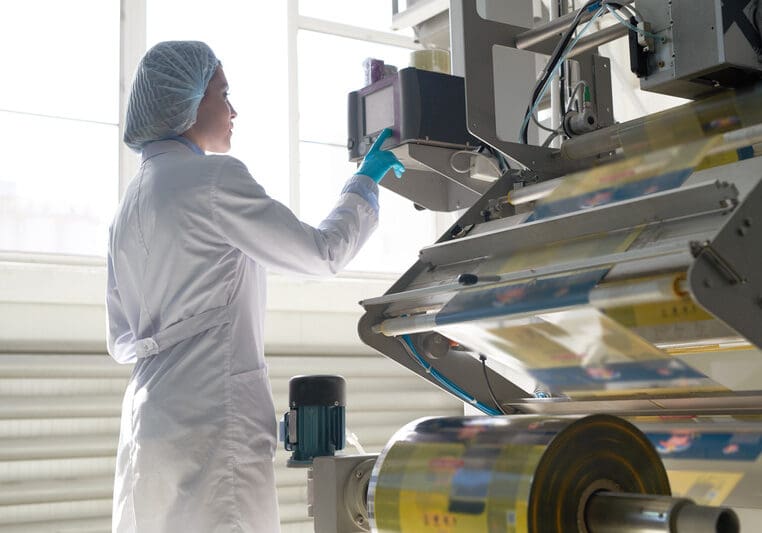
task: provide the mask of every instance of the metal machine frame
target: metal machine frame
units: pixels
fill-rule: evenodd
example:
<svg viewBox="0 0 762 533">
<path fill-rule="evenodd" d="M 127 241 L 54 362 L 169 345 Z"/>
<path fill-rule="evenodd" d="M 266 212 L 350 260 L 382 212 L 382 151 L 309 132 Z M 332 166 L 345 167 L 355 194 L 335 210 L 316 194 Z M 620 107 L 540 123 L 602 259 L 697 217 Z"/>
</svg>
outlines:
<svg viewBox="0 0 762 533">
<path fill-rule="evenodd" d="M 762 113 L 752 112 L 751 124 L 719 107 L 690 108 L 674 115 L 614 124 L 609 60 L 597 54 L 598 45 L 628 35 L 632 64 L 640 74 L 642 88 L 691 97 L 703 92 L 701 82 L 719 76 L 706 92 L 743 85 L 750 77 L 762 77 L 762 68 L 749 59 L 754 39 L 740 42 L 725 22 L 725 1 L 700 0 L 701 18 L 674 22 L 670 15 L 687 12 L 691 1 L 639 0 L 638 5 L 654 25 L 640 19 L 638 36 L 619 23 L 578 40 L 572 54 L 591 91 L 597 130 L 570 138 L 560 150 L 507 140 L 501 132 L 496 58 L 518 58 L 524 51 L 550 54 L 574 19 L 590 20 L 592 13 L 570 13 L 531 29 L 481 17 L 477 0 L 451 1 L 452 36 L 462 44 L 467 129 L 472 136 L 514 163 L 494 182 L 476 180 L 452 169 L 453 152 L 474 146 L 445 146 L 433 139 L 411 139 L 389 147 L 409 168 L 402 180 L 386 179 L 381 184 L 426 208 L 444 211 L 465 210 L 437 241 L 421 250 L 417 261 L 383 295 L 360 302 L 365 310 L 357 329 L 363 342 L 440 388 L 490 414 L 549 416 L 478 419 L 475 424 L 541 423 L 565 415 L 650 415 L 639 422 L 660 429 L 658 416 L 680 415 L 717 431 L 753 435 L 747 415 L 762 415 L 762 372 L 753 372 L 753 386 L 689 388 L 614 388 L 553 395 L 541 390 L 532 391 L 490 352 L 446 337 L 448 325 L 521 326 L 543 322 L 541 316 L 584 307 L 598 312 L 590 293 L 661 277 L 675 279 L 674 294 L 696 306 L 703 318 L 692 323 L 672 321 L 635 327 L 630 333 L 667 360 L 679 353 L 663 354 L 655 348 L 704 349 L 713 344 L 723 348 L 706 356 L 716 362 L 738 347 L 749 349 L 745 363 L 762 368 L 762 290 L 762 240 L 760 236 L 762 205 L 762 157 L 747 158 L 751 145 L 762 144 Z M 413 452 L 418 434 L 407 426 L 376 456 L 316 457 L 308 486 L 317 532 L 369 531 L 368 516 L 357 495 L 366 496 L 369 471 L 377 482 L 396 440 L 405 442 L 390 469 L 384 502 L 401 510 L 405 474 L 416 480 L 408 486 L 428 496 L 421 480 L 430 475 L 426 435 L 420 438 L 420 457 Z M 499 309 L 491 314 L 445 312 L 454 299 L 556 279 L 563 283 L 579 272 L 598 274 L 585 302 L 544 296 L 541 307 L 526 306 L 509 317 Z M 678 175 L 681 179 L 618 199 L 537 215 L 543 201 L 567 183 L 578 184 L 595 172 L 612 181 L 630 172 L 634 175 L 652 164 L 660 170 L 646 177 Z M 596 529 L 598 515 L 639 530 L 651 495 L 617 493 L 620 488 L 605 480 L 592 483 L 577 509 L 578 530 Z M 553 255 L 545 262 L 531 263 L 532 254 L 550 249 L 568 251 L 568 243 L 601 241 L 626 235 L 623 247 L 595 248 L 585 255 Z M 717 53 L 709 57 L 680 57 L 694 33 L 704 35 L 708 19 L 716 39 L 704 47 Z M 452 441 L 458 446 L 495 451 L 500 446 L 513 446 L 513 441 L 480 442 L 471 426 Z M 500 473 L 502 485 L 510 486 L 508 460 L 498 466 L 476 461 L 481 473 Z M 760 477 L 759 459 L 743 479 L 745 495 L 753 491 Z M 758 503 L 744 496 L 733 501 L 753 514 Z M 676 123 L 680 135 L 654 135 L 655 127 L 670 128 Z M 474 475 L 463 461 L 449 480 L 452 489 L 456 475 Z M 474 499 L 485 507 L 495 483 Z M 472 299 L 479 313 L 494 302 Z M 734 61 L 742 65 L 743 75 L 731 76 Z M 535 453 L 516 447 L 517 460 Z M 750 106 L 737 108 L 747 110 L 762 107 L 762 96 Z M 727 469 L 737 472 L 748 466 L 738 462 Z M 561 467 L 556 477 L 566 482 L 568 473 Z M 695 430 L 688 421 L 677 433 Z M 665 498 L 664 503 L 680 505 L 679 499 Z M 317 483 L 336 489 L 315 491 Z M 524 471 L 541 478 L 540 468 Z M 684 521 L 681 531 L 697 527 Z M 738 530 L 737 519 L 727 531 Z M 416 457 L 405 467 L 404 458 Z M 672 419 L 671 430 L 681 425 Z"/>
<path fill-rule="evenodd" d="M 755 224 L 752 214 L 762 207 L 762 188 L 757 187 L 741 199 L 733 185 L 737 166 L 732 165 L 707 173 L 717 177 L 704 182 L 692 178 L 693 185 L 613 204 L 528 223 L 514 206 L 504 204 L 500 219 L 486 220 L 485 215 L 520 185 L 531 186 L 596 165 L 621 159 L 623 151 L 611 149 L 584 159 L 570 159 L 557 150 L 501 140 L 497 134 L 493 51 L 500 46 L 549 53 L 573 14 L 532 29 L 483 19 L 478 13 L 477 0 L 454 1 L 451 9 L 459 9 L 464 53 L 467 120 L 470 133 L 528 168 L 509 170 L 480 197 L 436 243 L 421 250 L 419 260 L 382 296 L 361 302 L 366 311 L 358 326 L 362 341 L 438 386 L 442 384 L 415 360 L 400 341 L 380 333 L 379 325 L 394 316 L 419 315 L 421 325 L 407 330 L 414 342 L 422 340 L 432 328 L 426 313 L 459 291 L 470 289 L 458 282 L 458 276 L 477 272 L 486 257 L 516 253 L 528 247 L 641 226 L 648 227 L 644 244 L 622 253 L 569 264 L 557 264 L 537 270 L 504 273 L 491 283 L 504 283 L 598 265 L 616 264 L 608 280 L 625 272 L 649 274 L 670 268 L 688 268 L 688 286 L 695 299 L 718 319 L 713 322 L 718 335 L 738 337 L 762 347 L 762 333 L 754 326 L 762 317 L 760 277 L 753 270 L 762 248 L 754 246 Z M 602 402 L 590 397 L 586 402 L 552 398 L 538 400 L 488 367 L 485 381 L 479 359 L 459 353 L 425 361 L 444 375 L 454 377 L 478 402 L 490 404 L 492 391 L 508 412 L 580 413 L 604 411 L 615 413 L 660 413 L 705 410 L 709 412 L 729 411 L 732 404 L 741 412 L 762 412 L 762 393 L 715 394 L 637 398 L 623 397 Z M 575 60 L 580 61 L 583 75 L 593 87 L 601 128 L 613 122 L 608 60 L 596 54 L 597 45 L 627 34 L 617 25 L 580 40 Z M 437 198 L 436 178 L 428 181 L 413 179 L 392 182 L 390 188 L 416 188 Z M 656 235 L 669 233 L 671 227 L 680 228 L 680 238 L 660 239 Z M 762 164 L 752 159 L 743 168 L 760 167 L 757 175 L 762 176 Z M 412 144 L 407 148 L 422 155 L 426 149 Z M 430 159 L 443 162 L 443 157 L 429 154 Z M 686 224 L 695 224 L 695 230 L 685 231 Z"/>
</svg>

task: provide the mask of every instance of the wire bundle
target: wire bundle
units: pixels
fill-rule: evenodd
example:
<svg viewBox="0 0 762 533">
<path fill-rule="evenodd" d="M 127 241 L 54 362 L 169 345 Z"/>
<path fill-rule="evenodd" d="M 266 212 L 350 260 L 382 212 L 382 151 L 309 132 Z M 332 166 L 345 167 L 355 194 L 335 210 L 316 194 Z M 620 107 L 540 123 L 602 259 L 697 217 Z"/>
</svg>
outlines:
<svg viewBox="0 0 762 533">
<path fill-rule="evenodd" d="M 577 12 L 569 28 L 564 34 L 551 55 L 541 75 L 535 84 L 532 94 L 519 134 L 519 139 L 523 144 L 528 144 L 528 126 L 531 119 L 540 127 L 551 132 L 551 141 L 559 132 L 542 126 L 536 118 L 537 109 L 546 92 L 552 80 L 570 52 L 579 40 L 599 17 L 606 12 L 611 13 L 619 23 L 624 25 L 630 29 L 648 37 L 655 37 L 655 35 L 634 25 L 616 12 L 618 10 L 627 10 L 633 19 L 643 20 L 634 8 L 618 3 L 599 0 L 588 0 Z M 595 11 L 592 17 L 579 32 L 575 34 L 584 13 Z"/>
</svg>

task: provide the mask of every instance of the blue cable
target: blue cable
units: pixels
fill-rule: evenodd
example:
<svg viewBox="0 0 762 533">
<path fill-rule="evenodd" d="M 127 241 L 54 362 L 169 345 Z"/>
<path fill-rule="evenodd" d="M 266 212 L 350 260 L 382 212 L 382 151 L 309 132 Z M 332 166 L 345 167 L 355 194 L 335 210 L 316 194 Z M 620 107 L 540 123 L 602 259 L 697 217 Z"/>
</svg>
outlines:
<svg viewBox="0 0 762 533">
<path fill-rule="evenodd" d="M 417 352 L 409 335 L 401 335 L 402 339 L 409 349 L 411 353 L 417 361 L 424 369 L 428 373 L 434 377 L 443 387 L 466 402 L 473 405 L 483 412 L 491 416 L 496 416 L 501 414 L 499 411 L 480 402 L 475 398 L 467 393 L 457 385 L 441 374 L 434 368 L 426 363 Z"/>
<path fill-rule="evenodd" d="M 660 37 L 655 34 L 639 28 L 633 25 L 624 18 L 617 12 L 615 8 L 607 4 L 606 8 L 609 13 L 616 18 L 619 23 L 625 26 L 629 29 L 635 32 L 643 35 L 647 37 L 652 38 L 658 39 Z"/>
</svg>

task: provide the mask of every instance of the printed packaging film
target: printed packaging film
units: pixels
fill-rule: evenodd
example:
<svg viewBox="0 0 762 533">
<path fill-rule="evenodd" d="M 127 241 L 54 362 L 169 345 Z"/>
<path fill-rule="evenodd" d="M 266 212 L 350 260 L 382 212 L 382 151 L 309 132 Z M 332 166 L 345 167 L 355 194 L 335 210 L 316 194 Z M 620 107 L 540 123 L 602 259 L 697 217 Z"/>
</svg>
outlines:
<svg viewBox="0 0 762 533">
<path fill-rule="evenodd" d="M 659 495 L 670 494 L 668 478 L 660 459 L 649 439 L 628 421 L 608 415 L 592 415 L 585 418 L 536 416 L 433 418 L 413 422 L 399 431 L 383 451 L 375 465 L 369 489 L 369 508 L 373 530 L 386 533 L 397 532 L 445 533 L 578 531 L 577 520 L 584 520 L 584 503 L 589 495 L 600 490 Z"/>
</svg>

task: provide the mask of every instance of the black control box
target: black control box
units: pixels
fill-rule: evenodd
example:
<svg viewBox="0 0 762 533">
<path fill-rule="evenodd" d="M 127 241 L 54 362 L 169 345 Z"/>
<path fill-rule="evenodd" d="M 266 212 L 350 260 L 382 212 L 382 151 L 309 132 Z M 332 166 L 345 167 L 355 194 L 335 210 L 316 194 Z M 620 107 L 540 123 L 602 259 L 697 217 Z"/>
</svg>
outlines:
<svg viewBox="0 0 762 533">
<path fill-rule="evenodd" d="M 385 128 L 392 128 L 392 135 L 384 144 L 384 148 L 394 147 L 408 142 L 441 146 L 453 148 L 480 144 L 467 132 L 464 80 L 460 77 L 417 69 L 410 67 L 401 70 L 392 76 L 386 77 L 360 90 L 349 93 L 348 104 L 348 151 L 350 161 L 356 161 L 362 159 L 379 133 Z"/>
</svg>

